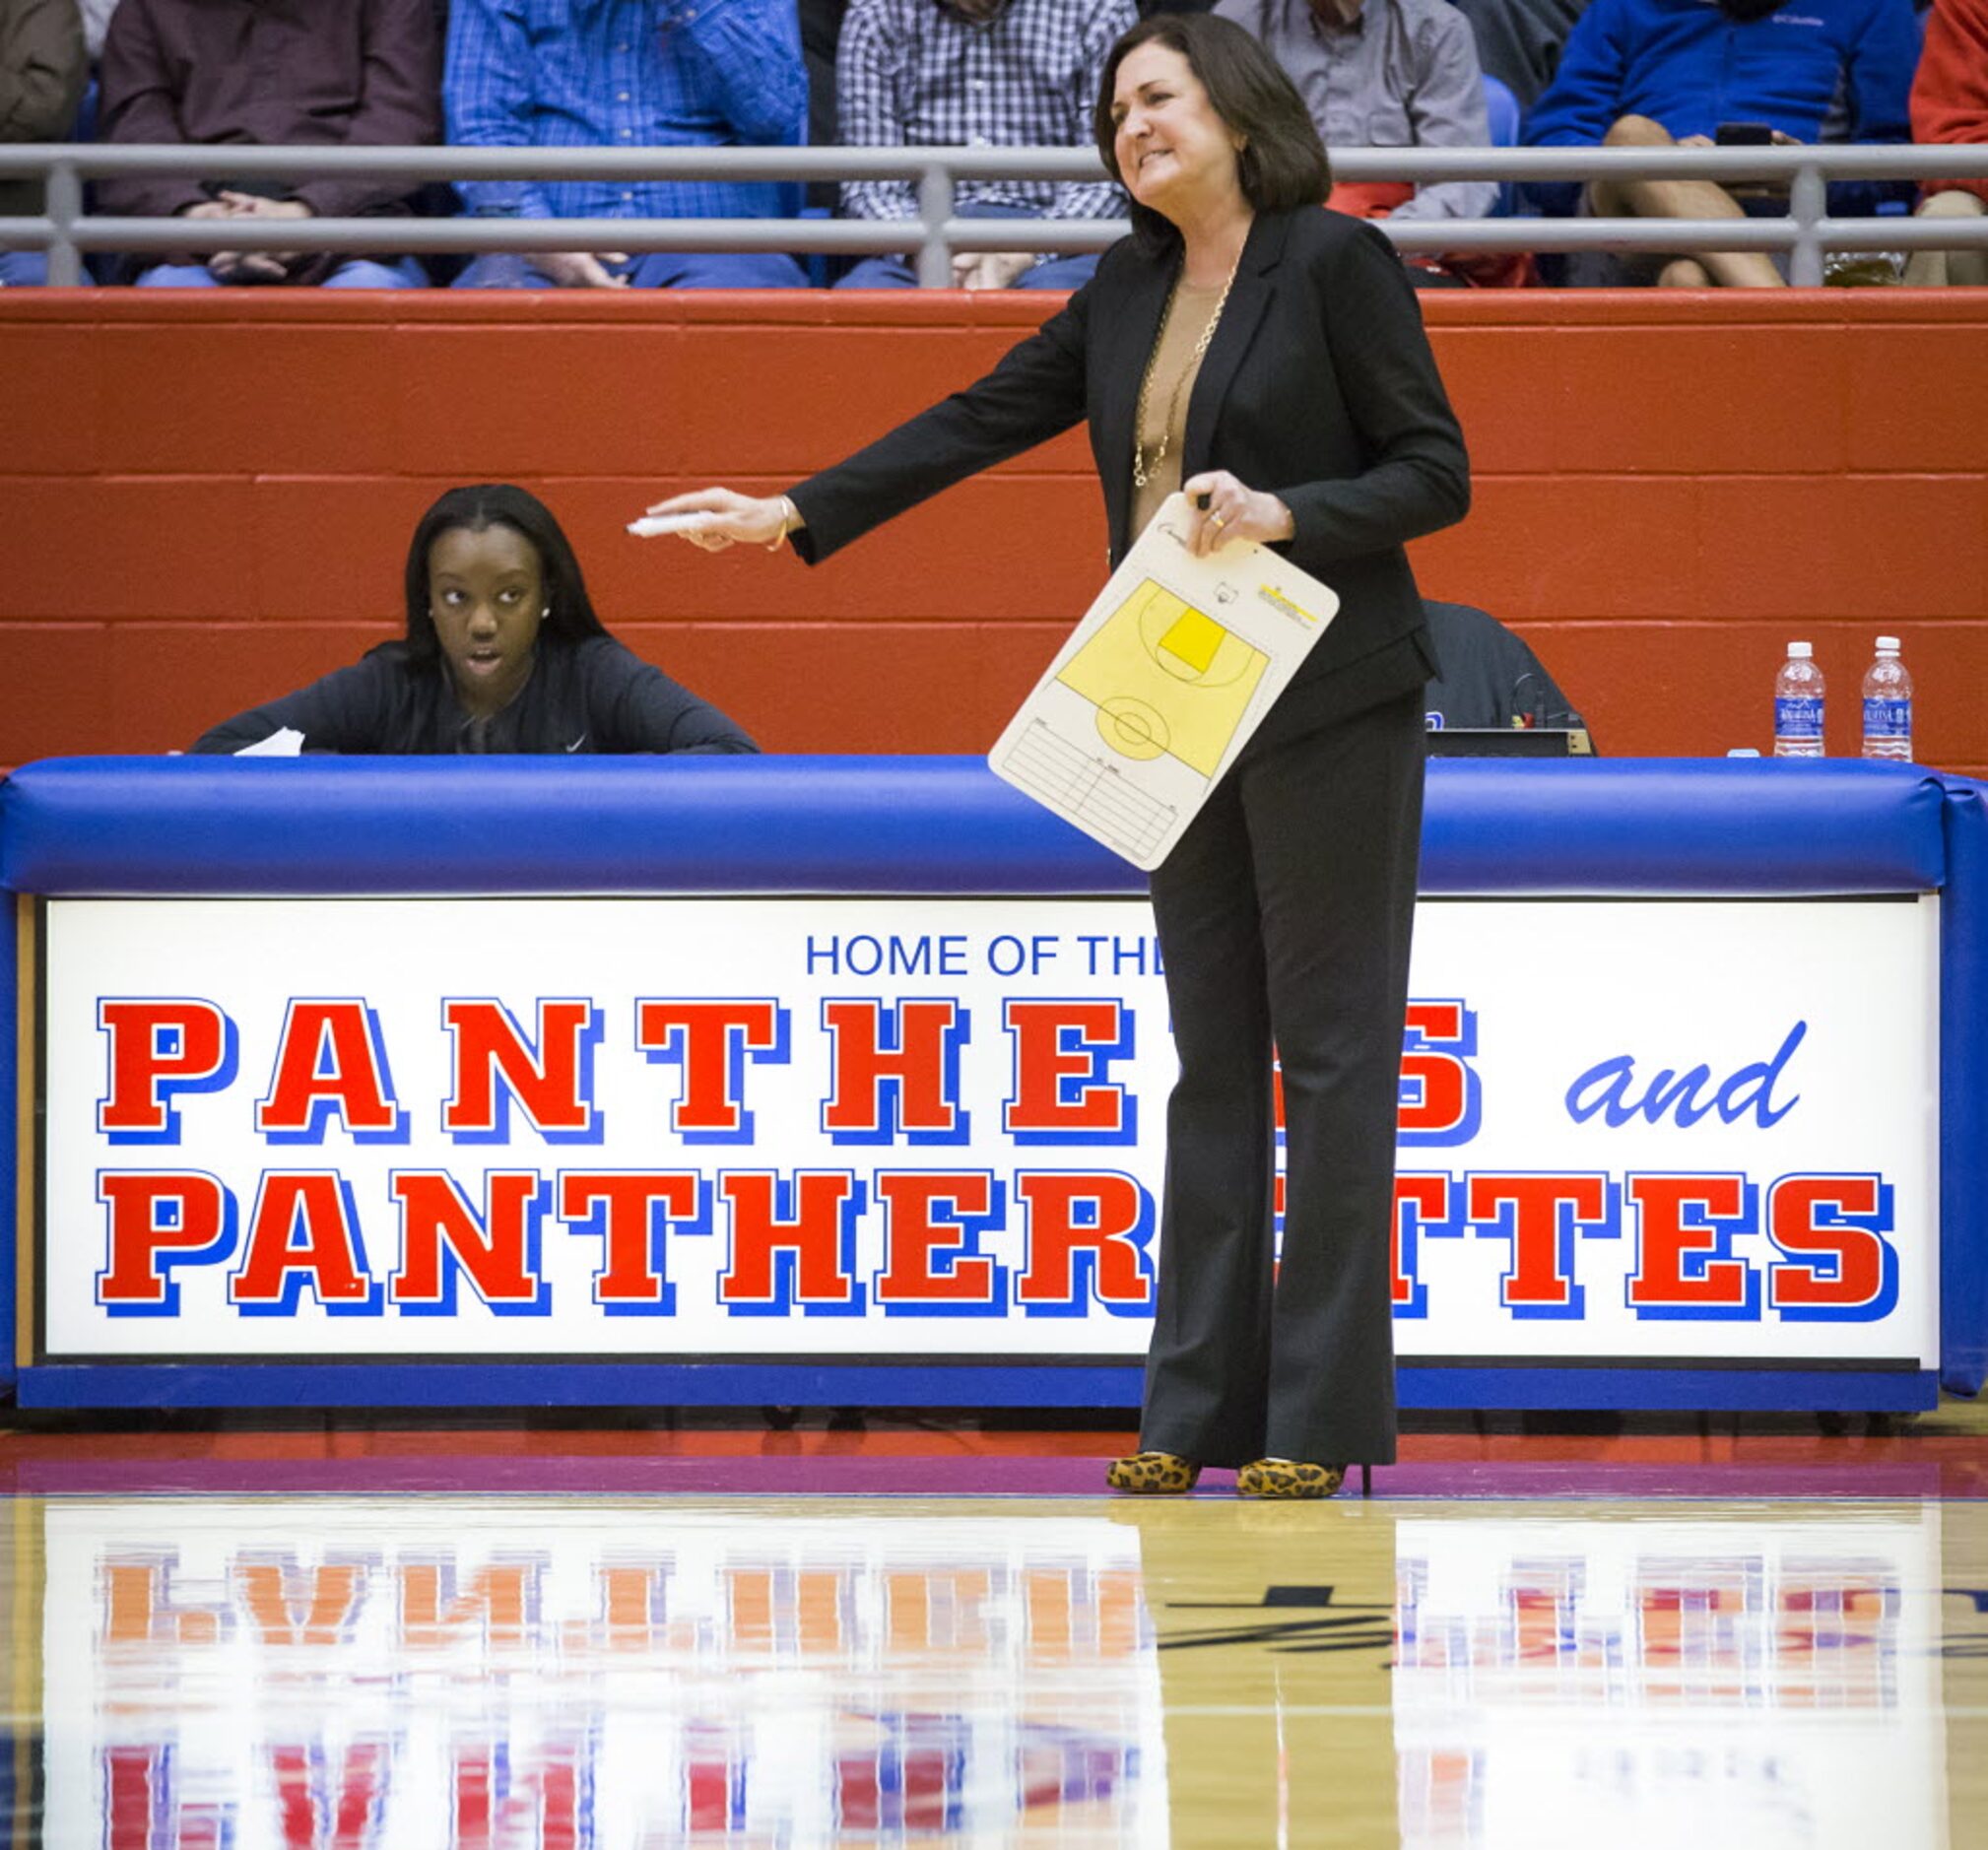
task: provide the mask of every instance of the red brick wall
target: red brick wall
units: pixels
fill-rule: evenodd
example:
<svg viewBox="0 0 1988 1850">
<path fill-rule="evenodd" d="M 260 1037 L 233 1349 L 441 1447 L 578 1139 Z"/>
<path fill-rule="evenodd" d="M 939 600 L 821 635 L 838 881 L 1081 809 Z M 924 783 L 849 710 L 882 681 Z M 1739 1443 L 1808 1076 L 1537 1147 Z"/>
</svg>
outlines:
<svg viewBox="0 0 1988 1850">
<path fill-rule="evenodd" d="M 0 760 L 181 746 L 212 720 L 337 665 L 394 629 L 405 537 L 433 494 L 463 480 L 516 479 L 546 496 L 572 534 L 604 617 L 623 638 L 733 713 L 771 751 L 982 751 L 1100 579 L 1104 535 L 1084 442 L 1073 434 L 942 497 L 815 570 L 748 549 L 715 556 L 625 536 L 622 525 L 658 494 L 714 480 L 774 491 L 976 373 L 1043 312 L 1027 298 L 651 296 L 636 297 L 352 297 L 234 292 L 0 296 Z M 1486 607 L 1526 632 L 1614 754 L 1690 755 L 1766 743 L 1768 687 L 1787 638 L 1809 636 L 1830 681 L 1829 750 L 1855 752 L 1856 683 L 1879 629 L 1900 633 L 1919 686 L 1919 757 L 1980 775 L 1988 760 L 1988 296 L 1869 291 L 1787 296 L 1460 295 L 1427 299 L 1433 339 L 1474 453 L 1477 505 L 1466 524 L 1417 549 L 1425 592 Z"/>
</svg>

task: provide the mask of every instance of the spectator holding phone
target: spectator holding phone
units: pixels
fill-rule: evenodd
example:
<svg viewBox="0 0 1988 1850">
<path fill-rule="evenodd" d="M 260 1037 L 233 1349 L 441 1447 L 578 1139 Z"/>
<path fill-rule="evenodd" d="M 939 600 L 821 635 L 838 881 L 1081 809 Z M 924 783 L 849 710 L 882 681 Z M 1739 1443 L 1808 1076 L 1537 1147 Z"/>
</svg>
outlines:
<svg viewBox="0 0 1988 1850">
<path fill-rule="evenodd" d="M 1988 144 L 1988 0 L 1935 0 L 1926 28 L 1924 50 L 1910 99 L 1913 139 L 1919 143 Z M 1903 279 L 1908 286 L 1933 287 L 1946 285 L 1988 286 L 1988 249 L 1976 246 L 1970 249 L 1915 252 L 1909 261 Z M 1918 216 L 1974 220 L 1988 213 L 1988 181 L 1952 179 L 1927 182 L 1918 209 Z"/>
<path fill-rule="evenodd" d="M 1780 144 L 1831 141 L 1884 143 L 1907 140 L 1907 98 L 1920 46 L 1910 0 L 1595 0 L 1571 33 L 1555 77 L 1526 124 L 1527 146 L 1707 147 L 1725 124 L 1727 142 L 1751 137 Z M 1745 198 L 1710 180 L 1646 178 L 1544 184 L 1528 189 L 1547 212 L 1582 209 L 1596 216 L 1737 220 L 1749 216 Z M 1784 279 L 1772 256 L 1758 252 L 1695 252 L 1658 259 L 1653 277 L 1630 265 L 1630 278 L 1673 286 L 1781 287 Z"/>
</svg>

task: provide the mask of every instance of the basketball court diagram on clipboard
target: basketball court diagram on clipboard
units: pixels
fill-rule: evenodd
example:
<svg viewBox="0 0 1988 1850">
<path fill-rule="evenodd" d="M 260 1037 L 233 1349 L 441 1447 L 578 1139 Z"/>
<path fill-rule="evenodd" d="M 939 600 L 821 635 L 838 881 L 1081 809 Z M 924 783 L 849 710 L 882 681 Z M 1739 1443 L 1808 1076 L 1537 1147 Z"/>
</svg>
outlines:
<svg viewBox="0 0 1988 1850">
<path fill-rule="evenodd" d="M 1057 676 L 1062 684 L 1096 704 L 1096 728 L 1105 745 L 1125 758 L 1142 761 L 1167 753 L 1212 778 L 1268 664 L 1268 656 L 1219 622 L 1150 578 L 1141 581 Z"/>
<path fill-rule="evenodd" d="M 1331 592 L 1264 547 L 1236 541 L 1200 560 L 1185 550 L 1186 502 L 1179 495 L 1168 498 L 998 741 L 988 760 L 994 772 L 1145 870 L 1160 864 L 1323 630 L 1338 606 Z"/>
</svg>

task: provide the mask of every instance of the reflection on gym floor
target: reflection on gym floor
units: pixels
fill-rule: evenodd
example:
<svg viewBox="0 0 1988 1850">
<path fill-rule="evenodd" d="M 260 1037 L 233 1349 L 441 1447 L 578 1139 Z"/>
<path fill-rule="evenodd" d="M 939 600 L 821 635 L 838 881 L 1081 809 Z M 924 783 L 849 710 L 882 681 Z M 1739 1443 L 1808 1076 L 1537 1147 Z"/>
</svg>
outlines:
<svg viewBox="0 0 1988 1850">
<path fill-rule="evenodd" d="M 1095 1828 L 1099 1842 L 1164 1839 L 1148 1763 L 1160 1755 L 1158 1671 L 1139 1601 L 1137 1534 L 1058 1510 L 1036 1520 L 899 1513 L 552 1507 L 500 1502 L 200 1502 L 46 1505 L 45 1801 L 49 1840 L 134 1850 L 195 1845 L 659 1845 L 703 1837 L 805 1846 L 844 1834 L 895 1844 L 955 1832 L 969 1842 Z"/>
<path fill-rule="evenodd" d="M 1945 1733 L 1942 1718 L 1940 1508 L 1757 1521 L 1652 1515 L 1631 1523 L 1570 1523 L 1533 1515 L 1505 1520 L 1402 1522 L 1397 1528 L 1398 1636 L 1393 1701 L 1404 1839 L 1411 1844 L 1850 1844 L 1929 1845 L 1945 1843 Z"/>
<path fill-rule="evenodd" d="M 669 1844 L 1403 1844 L 1413 1846 L 1942 1846 L 1983 1841 L 1982 1696 L 1988 1677 L 1988 1506 L 1979 1503 L 1134 1504 L 1084 1500 L 399 1498 L 16 1498 L 0 1536 L 12 1675 L 0 1842 L 128 1850 L 656 1849 Z"/>
</svg>

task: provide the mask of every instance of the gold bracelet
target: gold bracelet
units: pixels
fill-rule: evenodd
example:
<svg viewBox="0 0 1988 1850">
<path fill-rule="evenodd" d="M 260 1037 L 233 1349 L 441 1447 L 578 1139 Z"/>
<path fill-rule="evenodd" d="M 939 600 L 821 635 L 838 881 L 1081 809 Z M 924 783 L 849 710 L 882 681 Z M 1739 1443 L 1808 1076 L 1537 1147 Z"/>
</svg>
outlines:
<svg viewBox="0 0 1988 1850">
<path fill-rule="evenodd" d="M 788 496 L 783 494 L 779 498 L 783 509 L 779 532 L 767 546 L 768 552 L 776 552 L 784 545 L 790 533 L 799 523 L 798 511 Z"/>
</svg>

